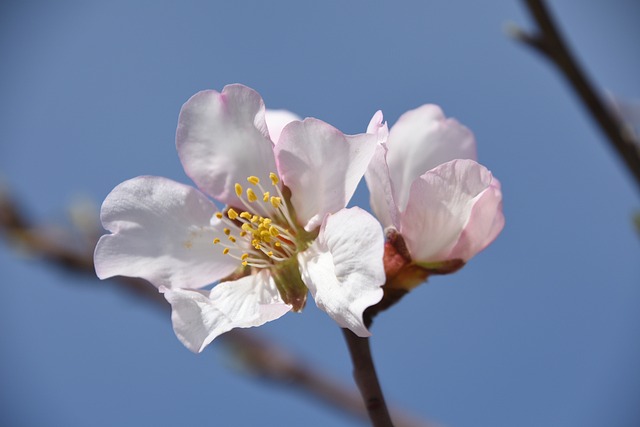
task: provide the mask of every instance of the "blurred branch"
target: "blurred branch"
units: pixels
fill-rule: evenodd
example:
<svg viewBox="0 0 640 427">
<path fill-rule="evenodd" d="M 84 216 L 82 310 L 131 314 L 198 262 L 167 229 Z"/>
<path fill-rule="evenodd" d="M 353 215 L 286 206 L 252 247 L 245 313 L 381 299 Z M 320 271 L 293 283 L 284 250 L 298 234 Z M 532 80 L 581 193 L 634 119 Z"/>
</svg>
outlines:
<svg viewBox="0 0 640 427">
<path fill-rule="evenodd" d="M 367 412 L 360 396 L 355 390 L 347 388 L 332 379 L 326 374 L 311 367 L 283 348 L 261 337 L 257 333 L 235 329 L 221 336 L 223 342 L 230 346 L 247 369 L 261 379 L 277 384 L 293 387 L 303 391 L 308 395 L 344 413 L 364 420 L 368 419 Z M 8 193 L 0 191 L 0 235 L 4 236 L 9 243 L 53 265 L 74 273 L 83 274 L 90 278 L 96 279 L 93 263 L 93 249 L 95 245 L 95 237 L 90 238 L 87 247 L 78 250 L 67 244 L 69 239 L 52 238 L 31 223 Z M 108 281 L 121 289 L 145 300 L 154 302 L 156 306 L 168 310 L 170 306 L 161 294 L 145 280 L 125 277 L 118 277 Z M 392 410 L 398 427 L 426 427 L 435 425 L 419 421 L 397 410 Z"/>
<path fill-rule="evenodd" d="M 558 67 L 607 137 L 631 173 L 640 189 L 640 142 L 623 121 L 608 105 L 598 93 L 577 62 L 561 35 L 557 26 L 549 12 L 544 0 L 524 0 L 538 27 L 537 31 L 531 34 L 515 27 L 509 29 L 511 36 L 529 46 L 547 58 Z"/>
</svg>

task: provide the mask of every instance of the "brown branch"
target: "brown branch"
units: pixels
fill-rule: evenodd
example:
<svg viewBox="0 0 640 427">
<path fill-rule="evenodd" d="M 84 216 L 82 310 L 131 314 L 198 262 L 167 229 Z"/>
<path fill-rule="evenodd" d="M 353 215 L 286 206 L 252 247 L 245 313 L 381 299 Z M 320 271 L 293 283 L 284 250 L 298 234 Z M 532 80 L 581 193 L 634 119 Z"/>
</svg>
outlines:
<svg viewBox="0 0 640 427">
<path fill-rule="evenodd" d="M 572 87 L 594 119 L 599 125 L 611 144 L 635 179 L 640 190 L 640 142 L 633 133 L 629 131 L 622 119 L 611 109 L 594 88 L 585 73 L 581 68 L 566 44 L 544 1 L 545 0 L 523 0 L 537 23 L 538 29 L 535 34 L 528 34 L 519 29 L 512 29 L 511 34 L 514 38 L 533 48 L 544 56 L 557 66 Z"/>
<path fill-rule="evenodd" d="M 349 350 L 353 366 L 353 373 L 354 379 L 359 389 L 373 427 L 394 427 L 391 420 L 377 375 L 373 361 L 368 337 L 358 337 L 354 333 L 347 329 L 343 329 L 343 333 Z"/>
<path fill-rule="evenodd" d="M 290 386 L 298 389 L 339 411 L 363 420 L 367 420 L 367 412 L 358 393 L 333 380 L 326 374 L 311 367 L 283 348 L 261 337 L 257 333 L 236 329 L 221 336 L 221 340 L 232 348 L 248 370 L 262 379 L 276 384 Z M 96 279 L 93 264 L 93 244 L 83 250 L 71 248 L 64 245 L 64 239 L 52 239 L 33 226 L 14 201 L 9 198 L 7 194 L 0 193 L 0 235 L 4 235 L 9 242 L 50 264 L 74 273 L 82 274 Z M 170 308 L 165 299 L 146 280 L 124 277 L 116 277 L 109 282 L 127 292 L 166 310 Z M 432 425 L 414 419 L 398 410 L 394 410 L 398 426 L 409 427 L 425 427 Z"/>
</svg>

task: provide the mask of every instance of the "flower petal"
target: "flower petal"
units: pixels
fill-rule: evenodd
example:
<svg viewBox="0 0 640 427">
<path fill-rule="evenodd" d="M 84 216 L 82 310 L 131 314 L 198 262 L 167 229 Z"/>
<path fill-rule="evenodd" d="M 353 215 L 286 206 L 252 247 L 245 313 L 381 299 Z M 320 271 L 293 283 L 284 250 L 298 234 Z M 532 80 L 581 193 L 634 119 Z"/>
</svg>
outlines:
<svg viewBox="0 0 640 427">
<path fill-rule="evenodd" d="M 400 231 L 414 261 L 425 264 L 446 261 L 465 254 L 464 261 L 468 260 L 469 252 L 461 247 L 476 248 L 483 246 L 488 238 L 482 237 L 482 243 L 470 241 L 487 230 L 485 236 L 496 234 L 501 229 L 500 220 L 495 217 L 501 215 L 500 195 L 499 190 L 492 186 L 493 179 L 491 173 L 483 166 L 472 160 L 455 160 L 436 167 L 415 180 L 412 186 L 406 211 L 402 214 Z M 478 212 L 474 215 L 474 222 L 458 251 L 454 251 L 474 212 L 476 204 L 482 200 L 488 190 L 489 194 L 478 208 Z"/>
<path fill-rule="evenodd" d="M 389 169 L 396 203 L 400 211 L 404 211 L 408 201 L 410 188 L 414 180 L 426 172 L 445 162 L 456 159 L 476 159 L 476 144 L 473 135 L 469 130 L 454 119 L 445 117 L 441 109 L 437 105 L 428 104 L 407 112 L 400 117 L 395 125 L 391 128 L 387 144 L 388 148 L 387 162 Z"/>
<path fill-rule="evenodd" d="M 386 161 L 387 149 L 385 144 L 377 144 L 375 152 L 365 174 L 365 178 L 370 192 L 370 206 L 384 228 L 391 226 L 399 228 L 398 210 L 393 197 L 388 167 Z"/>
<path fill-rule="evenodd" d="M 381 110 L 378 110 L 371 119 L 367 129 L 367 134 L 373 134 L 377 135 L 377 139 L 379 143 L 386 143 L 388 139 L 389 133 L 387 123 L 383 121 L 383 114 Z"/>
<path fill-rule="evenodd" d="M 296 211 L 298 219 L 307 231 L 318 227 L 326 214 L 336 212 L 345 207 L 352 196 L 370 161 L 376 146 L 376 135 L 362 134 L 352 136 L 346 135 L 330 125 L 317 119 L 308 118 L 301 122 L 293 122 L 286 126 L 275 149 L 279 172 L 284 184 L 288 186 L 292 193 L 291 201 Z"/>
<path fill-rule="evenodd" d="M 147 176 L 128 180 L 117 186 L 107 197 L 102 205 L 101 218 L 104 228 L 113 233 L 101 237 L 96 247 L 94 258 L 97 275 L 102 279 L 118 275 L 144 278 L 156 286 L 191 288 L 202 287 L 230 274 L 237 266 L 235 260 L 225 257 L 211 242 L 218 233 L 209 221 L 216 210 L 215 205 L 196 189 L 164 178 Z"/>
<path fill-rule="evenodd" d="M 241 85 L 230 85 L 225 87 L 221 93 L 214 91 L 202 91 L 190 98 L 183 106 L 180 113 L 176 137 L 176 143 L 179 156 L 186 173 L 198 186 L 201 190 L 218 200 L 232 206 L 241 206 L 234 191 L 234 183 L 246 184 L 247 176 L 255 176 L 268 182 L 270 172 L 276 171 L 272 142 L 269 137 L 265 120 L 265 107 L 260 95 L 251 89 Z"/>
<path fill-rule="evenodd" d="M 397 221 L 398 211 L 393 196 L 388 166 L 386 162 L 387 150 L 386 142 L 388 138 L 388 131 L 386 122 L 383 122 L 383 116 L 382 111 L 377 111 L 372 118 L 367 129 L 367 134 L 376 134 L 378 143 L 373 156 L 365 174 L 365 178 L 370 192 L 370 206 L 384 228 L 391 226 L 398 227 Z"/>
<path fill-rule="evenodd" d="M 300 117 L 290 111 L 281 109 L 277 110 L 267 109 L 265 115 L 265 119 L 269 134 L 272 141 L 277 144 L 283 129 L 286 125 L 293 121 L 297 121 L 301 120 Z"/>
<path fill-rule="evenodd" d="M 382 261 L 384 244 L 384 239 L 381 227 L 373 217 L 361 208 L 345 209 L 326 217 L 318 237 L 310 248 L 299 255 L 302 276 L 318 307 L 322 309 L 342 327 L 347 328 L 361 337 L 370 335 L 362 319 L 364 310 L 380 301 L 383 295 L 382 286 L 386 280 Z"/>
<path fill-rule="evenodd" d="M 483 191 L 480 197 L 473 207 L 470 218 L 459 239 L 456 245 L 451 252 L 448 258 L 468 260 L 484 249 L 495 240 L 504 227 L 505 221 L 504 215 L 502 209 L 502 195 L 500 182 L 494 177 L 489 187 Z"/>
<path fill-rule="evenodd" d="M 282 316 L 291 310 L 291 306 L 284 303 L 281 299 L 273 281 L 270 277 L 268 271 L 263 271 L 258 274 L 244 277 L 238 280 L 220 283 L 212 289 L 208 296 L 204 292 L 191 290 L 177 289 L 173 290 L 165 289 L 164 294 L 172 307 L 172 320 L 174 331 L 179 339 L 189 350 L 199 353 L 219 335 L 234 328 L 245 328 L 259 326 Z"/>
</svg>

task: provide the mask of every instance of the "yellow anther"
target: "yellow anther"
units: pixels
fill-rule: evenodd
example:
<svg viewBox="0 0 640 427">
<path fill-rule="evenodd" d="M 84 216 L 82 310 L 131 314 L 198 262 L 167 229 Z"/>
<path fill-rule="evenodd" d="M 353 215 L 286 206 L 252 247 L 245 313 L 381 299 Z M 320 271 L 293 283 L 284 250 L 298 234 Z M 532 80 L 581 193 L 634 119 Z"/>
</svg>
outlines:
<svg viewBox="0 0 640 427">
<path fill-rule="evenodd" d="M 263 200 L 264 202 L 268 202 L 270 197 L 270 193 L 268 191 L 263 194 Z"/>
<path fill-rule="evenodd" d="M 213 243 L 213 244 L 217 244 L 220 243 L 220 239 L 218 238 L 214 238 Z"/>
<path fill-rule="evenodd" d="M 249 224 L 247 223 L 243 223 L 241 227 L 245 232 L 249 232 L 253 231 L 253 227 Z"/>
<path fill-rule="evenodd" d="M 272 172 L 269 176 L 273 185 L 275 186 L 279 183 L 279 179 L 277 175 L 276 174 Z"/>
<path fill-rule="evenodd" d="M 279 231 L 273 226 L 270 226 L 269 231 L 270 234 L 274 237 L 278 236 L 279 235 Z"/>
<path fill-rule="evenodd" d="M 231 242 L 235 243 L 236 242 L 236 238 L 233 236 L 229 236 L 228 238 Z"/>
<path fill-rule="evenodd" d="M 248 264 L 248 262 L 247 261 L 243 261 L 242 264 L 243 266 L 247 266 Z"/>
<path fill-rule="evenodd" d="M 281 247 L 281 243 L 279 242 L 275 242 L 274 246 L 275 245 L 277 247 Z"/>
<path fill-rule="evenodd" d="M 241 236 L 239 237 L 245 237 L 247 234 L 247 232 L 243 230 L 242 230 L 239 235 Z"/>
<path fill-rule="evenodd" d="M 225 235 L 229 236 L 231 231 L 229 228 L 224 228 L 223 231 Z"/>
<path fill-rule="evenodd" d="M 249 176 L 247 179 L 248 182 L 254 185 L 258 185 L 260 181 L 258 177 L 254 176 Z"/>
<path fill-rule="evenodd" d="M 247 220 L 250 220 L 252 216 L 250 213 L 245 211 L 245 212 L 240 213 L 240 217 Z"/>
<path fill-rule="evenodd" d="M 257 197 L 255 193 L 252 188 L 247 188 L 246 192 L 249 202 L 255 202 L 257 199 Z"/>
<path fill-rule="evenodd" d="M 234 220 L 239 216 L 237 212 L 232 208 L 229 208 L 227 212 L 227 217 L 228 215 L 229 219 Z"/>
<path fill-rule="evenodd" d="M 235 191 L 237 196 L 240 197 L 242 195 L 243 191 L 243 190 L 242 186 L 238 183 L 236 183 L 235 186 Z"/>
<path fill-rule="evenodd" d="M 274 208 L 278 209 L 281 203 L 281 199 L 282 198 L 273 196 L 272 198 L 271 196 L 270 202 Z"/>
<path fill-rule="evenodd" d="M 259 219 L 260 218 L 256 215 L 253 215 L 250 221 L 253 223 L 256 223 Z"/>
<path fill-rule="evenodd" d="M 253 248 L 260 249 L 260 243 L 258 239 L 253 239 L 251 243 L 255 247 Z"/>
<path fill-rule="evenodd" d="M 243 253 L 241 257 L 241 261 L 242 259 L 243 261 L 247 259 L 249 256 L 249 254 L 247 253 Z"/>
<path fill-rule="evenodd" d="M 272 223 L 272 220 L 269 218 L 261 218 L 261 225 L 268 226 Z"/>
<path fill-rule="evenodd" d="M 226 248 L 223 250 L 223 254 L 225 255 L 228 254 L 230 250 L 228 249 L 230 248 Z"/>
<path fill-rule="evenodd" d="M 215 214 L 216 218 L 221 219 L 223 218 L 223 214 L 220 212 L 216 212 Z"/>
<path fill-rule="evenodd" d="M 272 251 L 268 251 L 270 252 L 267 252 L 267 255 L 271 257 L 273 256 L 273 252 Z"/>
</svg>

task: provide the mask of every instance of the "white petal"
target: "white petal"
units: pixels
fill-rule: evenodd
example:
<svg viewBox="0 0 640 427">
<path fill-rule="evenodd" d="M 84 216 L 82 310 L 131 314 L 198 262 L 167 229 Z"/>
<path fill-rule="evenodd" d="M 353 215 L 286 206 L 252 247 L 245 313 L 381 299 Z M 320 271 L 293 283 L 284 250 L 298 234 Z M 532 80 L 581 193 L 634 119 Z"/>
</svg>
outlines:
<svg viewBox="0 0 640 427">
<path fill-rule="evenodd" d="M 328 124 L 316 119 L 308 118 L 301 122 L 293 122 L 286 126 L 275 149 L 280 175 L 284 183 L 292 191 L 291 201 L 296 211 L 298 219 L 307 231 L 318 227 L 327 213 L 335 213 L 347 205 L 364 173 L 373 155 L 376 144 L 376 136 L 367 134 L 348 136 Z"/>
<path fill-rule="evenodd" d="M 241 85 L 229 85 L 224 88 L 222 92 L 208 91 L 199 92 L 188 100 L 181 109 L 176 136 L 176 143 L 181 162 L 188 176 L 205 192 L 214 198 L 228 205 L 241 206 L 234 191 L 234 183 L 245 185 L 247 176 L 255 176 L 268 183 L 270 173 L 276 171 L 272 142 L 269 137 L 265 120 L 265 107 L 259 94 L 251 89 Z"/>
<path fill-rule="evenodd" d="M 371 119 L 367 129 L 367 134 L 373 134 L 377 135 L 377 139 L 379 143 L 386 143 L 388 139 L 389 133 L 388 127 L 386 122 L 384 122 L 383 114 L 381 110 L 378 110 Z"/>
<path fill-rule="evenodd" d="M 213 239 L 218 233 L 209 221 L 216 210 L 215 205 L 196 189 L 161 177 L 138 177 L 122 183 L 109 194 L 102 205 L 101 218 L 104 228 L 112 233 L 101 237 L 97 245 L 94 256 L 97 275 L 102 279 L 118 275 L 144 278 L 156 286 L 191 288 L 202 287 L 230 274 L 238 266 L 236 261 L 222 255 L 219 248 L 212 244 Z"/>
<path fill-rule="evenodd" d="M 463 231 L 468 224 L 475 206 L 483 197 L 487 190 L 494 191 L 491 186 L 493 180 L 491 174 L 486 168 L 471 160 L 455 160 L 438 166 L 414 181 L 406 211 L 402 214 L 400 231 L 414 260 L 419 263 L 430 263 L 450 260 L 466 253 L 461 250 L 457 254 L 454 250 Z M 480 222 L 490 219 L 493 223 L 499 203 L 494 203 L 497 197 L 491 196 L 478 216 Z M 487 228 L 496 229 L 493 226 L 475 225 L 480 231 Z M 488 209 L 494 209 L 493 216 L 488 214 Z M 473 238 L 477 233 L 472 232 L 468 237 Z"/>
<path fill-rule="evenodd" d="M 390 226 L 399 227 L 398 212 L 393 196 L 388 167 L 386 161 L 387 148 L 385 144 L 378 144 L 375 152 L 365 174 L 365 178 L 370 192 L 370 202 L 371 208 L 385 229 Z"/>
<path fill-rule="evenodd" d="M 299 116 L 287 110 L 282 109 L 278 110 L 266 109 L 265 119 L 269 134 L 272 141 L 277 144 L 279 140 L 281 133 L 285 126 L 293 121 L 297 121 L 301 120 Z"/>
<path fill-rule="evenodd" d="M 255 275 L 247 276 L 235 281 L 225 282 L 219 284 L 213 288 L 208 296 L 203 292 L 183 289 L 165 290 L 164 296 L 170 303 L 172 307 L 172 319 L 174 331 L 181 342 L 190 350 L 194 352 L 200 352 L 218 336 L 234 328 L 245 328 L 258 326 L 278 318 L 290 311 L 291 307 L 282 301 L 273 281 L 270 277 L 268 271 L 263 271 Z"/>
<path fill-rule="evenodd" d="M 383 264 L 384 237 L 379 223 L 367 212 L 357 207 L 342 210 L 335 214 L 326 216 L 318 237 L 310 248 L 299 255 L 302 276 L 318 307 L 322 309 L 342 327 L 347 328 L 362 337 L 371 335 L 363 322 L 362 316 L 365 309 L 379 302 L 383 295 L 382 285 L 386 282 Z"/>
<path fill-rule="evenodd" d="M 388 147 L 387 163 L 389 168 L 396 203 L 400 211 L 404 211 L 408 200 L 410 188 L 414 180 L 426 172 L 445 162 L 456 159 L 476 159 L 476 144 L 473 135 L 469 130 L 454 119 L 445 117 L 441 109 L 435 105 L 426 105 L 404 113 L 391 129 L 387 143 Z"/>
</svg>

